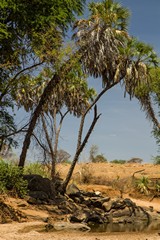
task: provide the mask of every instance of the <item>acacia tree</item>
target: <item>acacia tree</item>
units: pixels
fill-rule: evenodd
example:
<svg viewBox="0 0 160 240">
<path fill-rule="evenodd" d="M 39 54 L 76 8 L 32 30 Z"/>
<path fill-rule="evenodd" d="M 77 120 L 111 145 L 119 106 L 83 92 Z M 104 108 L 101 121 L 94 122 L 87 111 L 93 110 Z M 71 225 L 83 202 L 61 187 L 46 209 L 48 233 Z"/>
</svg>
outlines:
<svg viewBox="0 0 160 240">
<path fill-rule="evenodd" d="M 4 111 L 9 115 L 11 115 L 8 111 L 8 107 L 16 105 L 12 97 L 17 90 L 17 83 L 21 81 L 26 75 L 26 81 L 30 82 L 31 77 L 40 72 L 44 66 L 48 65 L 53 66 L 58 55 L 57 51 L 62 45 L 63 38 L 68 27 L 75 19 L 75 14 L 80 15 L 82 12 L 84 6 L 85 0 L 65 0 L 63 1 L 59 0 L 55 1 L 55 0 L 48 1 L 44 0 L 40 1 L 36 0 L 30 2 L 27 0 L 5 0 L 0 2 L 0 54 L 1 58 L 0 67 L 0 110 Z M 10 129 L 15 130 L 14 119 L 10 116 L 10 121 L 7 123 L 6 118 L 3 118 L 7 124 L 9 123 L 9 134 L 11 134 Z M 2 137 L 7 137 L 4 133 Z"/>
</svg>

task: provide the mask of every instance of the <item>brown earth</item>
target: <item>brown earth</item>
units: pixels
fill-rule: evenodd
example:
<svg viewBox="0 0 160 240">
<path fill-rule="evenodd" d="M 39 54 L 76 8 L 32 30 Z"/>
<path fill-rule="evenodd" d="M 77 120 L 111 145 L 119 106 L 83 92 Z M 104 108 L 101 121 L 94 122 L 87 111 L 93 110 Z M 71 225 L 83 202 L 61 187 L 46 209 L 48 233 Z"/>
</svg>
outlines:
<svg viewBox="0 0 160 240">
<path fill-rule="evenodd" d="M 160 198 L 156 197 L 153 198 L 153 194 L 151 193 L 146 196 L 134 190 L 132 182 L 133 176 L 137 179 L 143 176 L 154 179 L 160 179 L 160 166 L 151 164 L 125 164 L 123 165 L 107 163 L 97 163 L 95 164 L 90 163 L 86 164 L 78 164 L 74 172 L 72 181 L 77 184 L 80 189 L 87 191 L 100 191 L 103 195 L 113 197 L 119 197 L 121 193 L 123 197 L 129 196 L 137 205 L 145 207 L 152 206 L 155 210 L 160 211 Z M 160 239 L 160 233 L 151 232 L 143 233 L 92 233 L 70 232 L 42 232 L 41 230 L 45 224 L 44 220 L 51 214 L 50 210 L 51 206 L 41 206 L 29 205 L 25 200 L 12 198 L 5 196 L 1 196 L 1 200 L 9 206 L 11 206 L 14 210 L 22 213 L 21 224 L 14 221 L 12 223 L 0 224 L 0 240 L 49 240 L 53 239 L 58 240 L 88 240 L 120 240 L 124 239 L 137 240 L 156 240 Z M 57 171 L 59 172 L 60 176 L 64 178 L 69 167 L 69 164 L 57 165 Z M 62 221 L 66 221 L 65 216 L 55 216 L 55 220 Z M 134 174 L 134 173 L 141 170 L 144 171 Z"/>
</svg>

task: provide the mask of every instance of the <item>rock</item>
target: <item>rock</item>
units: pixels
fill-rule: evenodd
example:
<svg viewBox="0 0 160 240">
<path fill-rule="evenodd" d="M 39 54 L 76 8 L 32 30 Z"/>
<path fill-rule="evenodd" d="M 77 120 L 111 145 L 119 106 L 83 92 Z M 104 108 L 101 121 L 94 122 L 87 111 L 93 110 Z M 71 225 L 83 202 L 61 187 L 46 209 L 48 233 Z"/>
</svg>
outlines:
<svg viewBox="0 0 160 240">
<path fill-rule="evenodd" d="M 99 200 L 99 202 L 100 200 L 102 204 L 106 202 L 109 202 L 110 201 L 110 197 L 104 197 Z"/>
<path fill-rule="evenodd" d="M 95 191 L 95 195 L 97 196 L 101 196 L 101 192 L 99 191 Z"/>
<path fill-rule="evenodd" d="M 95 213 L 97 212 L 92 212 L 92 214 L 91 212 L 87 218 L 86 218 L 85 222 L 87 223 L 91 223 L 102 224 L 106 222 L 102 215 Z"/>
<path fill-rule="evenodd" d="M 48 196 L 45 192 L 41 191 L 30 191 L 29 194 L 32 198 L 39 199 L 39 200 L 46 201 L 47 203 L 48 199 Z"/>
<path fill-rule="evenodd" d="M 113 212 L 112 216 L 114 217 L 112 218 L 117 218 L 127 216 L 131 216 L 131 213 L 129 209 L 127 208 L 126 208 L 122 210 L 118 210 L 114 212 Z"/>
<path fill-rule="evenodd" d="M 26 201 L 30 204 L 36 205 L 43 204 L 44 202 L 38 199 L 32 197 L 28 197 L 30 198 Z"/>
<path fill-rule="evenodd" d="M 28 188 L 31 193 L 36 191 L 36 192 L 38 191 L 45 193 L 47 197 L 45 198 L 49 199 L 53 199 L 56 197 L 53 194 L 52 181 L 47 178 L 43 178 L 42 176 L 34 174 L 29 174 L 31 175 L 24 175 L 23 178 L 28 181 Z"/>
<path fill-rule="evenodd" d="M 74 222 L 78 223 L 87 222 L 85 220 L 87 219 L 87 215 L 89 214 L 82 212 L 76 212 L 76 214 L 72 215 L 69 217 L 69 221 L 73 223 L 73 222 L 76 223 Z"/>
<path fill-rule="evenodd" d="M 46 230 L 48 231 L 52 230 L 53 232 L 54 230 L 59 231 L 65 230 L 66 231 L 90 231 L 90 227 L 89 227 L 86 225 L 81 223 L 77 223 L 61 222 L 56 222 L 52 224 L 50 223 L 45 226 Z"/>
<path fill-rule="evenodd" d="M 105 211 L 108 212 L 112 209 L 112 201 L 108 202 L 104 202 L 103 205 L 102 205 Z"/>
</svg>

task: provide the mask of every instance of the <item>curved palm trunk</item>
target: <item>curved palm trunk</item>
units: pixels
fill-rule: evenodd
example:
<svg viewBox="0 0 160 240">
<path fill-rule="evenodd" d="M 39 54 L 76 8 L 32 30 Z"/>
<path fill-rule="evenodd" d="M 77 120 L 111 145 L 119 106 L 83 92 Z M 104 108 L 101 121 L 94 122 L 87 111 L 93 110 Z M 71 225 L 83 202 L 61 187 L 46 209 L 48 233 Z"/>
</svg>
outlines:
<svg viewBox="0 0 160 240">
<path fill-rule="evenodd" d="M 23 143 L 22 151 L 20 156 L 19 165 L 20 167 L 24 167 L 27 151 L 29 147 L 31 139 L 32 134 L 36 124 L 37 120 L 39 117 L 43 109 L 43 106 L 48 99 L 54 88 L 59 82 L 60 80 L 60 78 L 58 74 L 55 74 L 48 84 L 44 90 L 43 94 L 42 95 L 38 105 L 35 110 L 31 118 L 30 124 L 29 125 L 28 130 Z"/>
<path fill-rule="evenodd" d="M 70 180 L 74 170 L 76 164 L 78 160 L 80 155 L 84 148 L 93 130 L 98 119 L 99 119 L 100 115 L 97 115 L 97 108 L 96 104 L 98 101 L 106 92 L 117 84 L 119 83 L 117 82 L 115 82 L 107 86 L 101 91 L 93 102 L 85 112 L 82 117 L 81 120 L 79 129 L 78 138 L 77 147 L 75 155 L 68 173 L 66 178 L 62 185 L 62 192 L 65 193 L 67 186 Z M 82 136 L 85 119 L 85 118 L 87 114 L 92 108 L 93 106 L 94 108 L 94 118 L 90 127 L 83 141 L 82 143 Z"/>
<path fill-rule="evenodd" d="M 94 111 L 94 117 L 90 127 L 82 143 L 81 142 L 81 134 L 84 123 L 84 119 L 86 115 L 82 116 L 80 127 L 79 131 L 78 144 L 76 153 L 72 162 L 71 166 L 69 170 L 66 178 L 64 182 L 63 181 L 62 190 L 64 194 L 66 191 L 67 186 L 70 180 L 74 170 L 76 164 L 78 160 L 80 155 L 84 148 L 93 130 L 101 114 L 97 115 L 97 107 L 95 104 Z"/>
</svg>

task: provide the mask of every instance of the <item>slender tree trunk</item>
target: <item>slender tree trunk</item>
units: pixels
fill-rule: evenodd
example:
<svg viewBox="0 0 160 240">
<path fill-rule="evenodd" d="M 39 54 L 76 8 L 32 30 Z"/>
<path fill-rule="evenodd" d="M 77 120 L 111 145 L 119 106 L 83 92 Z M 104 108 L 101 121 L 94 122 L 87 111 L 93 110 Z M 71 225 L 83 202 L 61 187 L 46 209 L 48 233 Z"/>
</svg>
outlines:
<svg viewBox="0 0 160 240">
<path fill-rule="evenodd" d="M 53 162 L 55 161 L 55 157 L 54 152 L 52 145 L 52 143 L 49 137 L 48 130 L 47 132 L 47 127 L 45 121 L 43 113 L 41 114 L 43 115 L 41 115 L 43 127 L 47 141 L 47 143 L 48 143 L 51 155 L 52 161 Z M 54 173 L 53 177 L 52 175 L 52 169 L 51 169 L 52 185 L 52 196 L 54 199 L 56 195 L 55 180 L 55 170 Z"/>
<path fill-rule="evenodd" d="M 52 167 L 51 174 L 52 180 L 55 180 L 56 171 L 56 167 L 57 157 L 58 147 L 59 137 L 62 125 L 64 118 L 67 114 L 70 111 L 66 111 L 66 112 L 63 116 L 61 113 L 61 117 L 58 128 L 57 125 L 57 117 L 56 119 L 57 112 L 55 108 L 53 111 L 54 125 L 55 139 L 53 153 L 54 151 L 54 158 L 52 160 Z"/>
<path fill-rule="evenodd" d="M 23 143 L 22 151 L 20 156 L 19 165 L 20 167 L 24 167 L 26 156 L 30 143 L 33 130 L 34 130 L 37 120 L 39 117 L 43 109 L 43 107 L 45 103 L 48 99 L 52 92 L 55 86 L 59 83 L 60 79 L 59 75 L 55 74 L 48 84 L 44 90 L 43 94 L 42 95 L 38 105 L 35 110 L 31 118 L 30 124 L 29 125 L 28 130 Z"/>
<path fill-rule="evenodd" d="M 94 111 L 94 117 L 90 127 L 88 130 L 88 131 L 82 143 L 80 143 L 81 141 L 79 138 L 78 141 L 79 142 L 77 147 L 78 147 L 70 168 L 66 177 L 65 181 L 63 182 L 62 189 L 63 193 L 67 192 L 66 191 L 67 186 L 70 180 L 74 170 L 76 164 L 78 160 L 80 155 L 84 148 L 87 143 L 88 140 L 97 122 L 101 114 L 97 115 L 97 107 L 95 104 Z M 82 120 L 83 124 L 80 124 L 80 126 L 79 133 L 81 137 L 81 135 L 82 130 L 84 123 L 84 119 L 82 116 Z"/>
<path fill-rule="evenodd" d="M 49 136 L 46 124 L 44 118 L 43 113 L 42 116 L 42 121 L 43 127 L 45 134 L 47 142 L 49 147 L 52 160 L 53 163 L 55 160 L 55 155 L 54 150 L 52 146 L 52 143 Z M 55 178 L 55 174 L 53 174 L 52 176 L 52 167 L 51 169 L 51 177 L 54 182 Z M 55 173 L 55 171 L 53 172 Z"/>
</svg>

